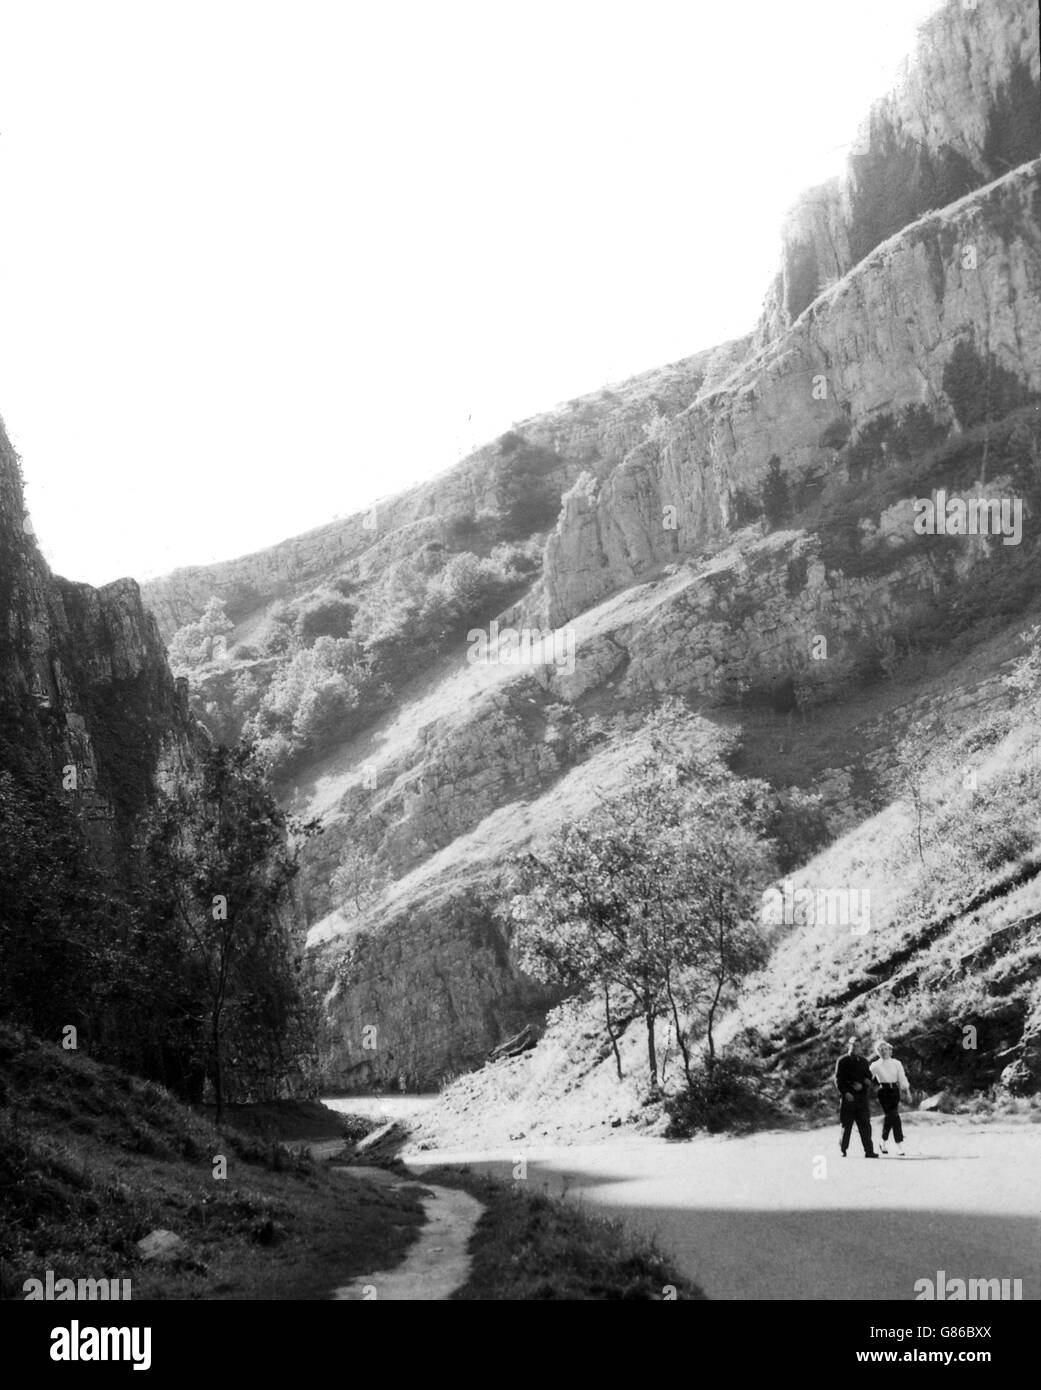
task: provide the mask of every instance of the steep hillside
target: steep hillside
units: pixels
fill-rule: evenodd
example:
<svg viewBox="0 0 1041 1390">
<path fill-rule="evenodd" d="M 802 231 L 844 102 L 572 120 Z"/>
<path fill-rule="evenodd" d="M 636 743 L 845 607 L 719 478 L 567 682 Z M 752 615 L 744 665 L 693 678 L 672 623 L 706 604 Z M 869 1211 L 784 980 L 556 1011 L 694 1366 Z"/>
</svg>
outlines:
<svg viewBox="0 0 1041 1390">
<path fill-rule="evenodd" d="M 1041 510 L 1041 155 L 1037 13 L 1026 1 L 970 9 L 953 0 L 925 26 L 919 53 L 895 92 L 872 110 L 843 177 L 799 204 L 785 230 L 780 271 L 753 334 L 525 422 L 440 477 L 374 510 L 236 562 L 179 573 L 144 586 L 200 714 L 222 738 L 246 729 L 258 739 L 293 810 L 323 816 L 325 832 L 308 847 L 303 879 L 313 946 L 326 983 L 321 1059 L 329 1083 L 427 1086 L 478 1063 L 495 1043 L 554 1003 L 519 973 L 494 900 L 506 858 L 593 805 L 639 752 L 649 715 L 667 694 L 739 737 L 738 771 L 818 793 L 836 855 L 856 828 L 891 805 L 898 741 L 931 700 L 965 731 L 1008 701 L 999 676 L 1039 600 L 1037 516 Z M 1016 535 L 919 535 L 915 498 L 962 498 L 998 498 L 1021 507 Z M 599 1066 L 595 1040 L 579 1059 L 573 1037 L 561 1046 L 561 1094 Z M 538 661 L 502 629 L 539 628 Z M 545 1044 L 510 1066 L 553 1069 Z M 761 1006 L 776 1036 L 790 1026 Z M 949 914 L 939 896 L 926 913 Z"/>
<path fill-rule="evenodd" d="M 748 727 L 738 766 L 801 765 L 810 784 L 844 805 L 845 833 L 775 884 L 776 896 L 763 900 L 762 928 L 774 941 L 768 964 L 732 1000 L 716 1042 L 753 1066 L 776 1113 L 815 1118 L 833 1112 L 832 1069 L 850 1033 L 890 1039 L 906 1068 L 917 1102 L 940 1093 L 943 1108 L 1035 1110 L 1041 1085 L 1041 755 L 1041 685 L 1026 693 L 1009 688 L 1007 653 L 1023 651 L 1016 626 L 1000 628 L 964 662 L 951 658 L 926 679 L 888 681 L 852 702 L 816 712 L 811 727 L 798 718 L 783 734 L 783 749 L 765 747 L 766 731 Z M 518 1135 L 573 1139 L 628 1122 L 660 1132 L 666 1122 L 660 1106 L 648 1103 L 642 1029 L 629 1026 L 620 1042 L 625 1077 L 619 1082 L 599 1008 L 568 1003 L 553 1011 L 537 1048 L 459 1079 L 416 1127 L 415 1143 L 433 1147 L 465 1145 L 476 1131 L 487 1144 L 507 1143 Z M 674 1029 L 663 1019 L 662 1072 L 666 1092 L 679 1091 L 683 1081 Z"/>
<path fill-rule="evenodd" d="M 229 1126 L 217 1130 L 210 1121 L 178 1103 L 164 1089 L 4 1026 L 0 1027 L 0 1171 L 4 1198 L 0 1207 L 0 1300 L 24 1300 L 29 1280 L 117 1280 L 122 1299 L 326 1299 L 344 1278 L 400 1261 L 424 1215 L 414 1193 L 376 1188 L 363 1181 L 348 1182 L 279 1146 Z M 153 1259 L 141 1242 L 158 1229 L 176 1240 L 163 1257 Z M 335 1120 L 329 1111 L 316 1127 Z"/>
</svg>

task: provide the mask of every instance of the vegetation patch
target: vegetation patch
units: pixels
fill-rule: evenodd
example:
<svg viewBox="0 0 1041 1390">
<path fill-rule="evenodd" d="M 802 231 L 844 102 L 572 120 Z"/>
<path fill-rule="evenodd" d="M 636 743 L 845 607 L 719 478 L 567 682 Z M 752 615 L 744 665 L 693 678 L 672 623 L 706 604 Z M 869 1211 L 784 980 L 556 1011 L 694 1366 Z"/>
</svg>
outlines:
<svg viewBox="0 0 1041 1390">
<path fill-rule="evenodd" d="M 620 1301 L 705 1300 L 703 1292 L 677 1272 L 670 1259 L 651 1242 L 633 1237 L 619 1221 L 597 1216 L 574 1203 L 523 1190 L 523 1184 L 507 1185 L 464 1168 L 439 1167 L 426 1170 L 424 1176 L 436 1184 L 464 1188 L 487 1206 L 471 1239 L 472 1271 L 467 1283 L 452 1295 L 454 1301 Z"/>
</svg>

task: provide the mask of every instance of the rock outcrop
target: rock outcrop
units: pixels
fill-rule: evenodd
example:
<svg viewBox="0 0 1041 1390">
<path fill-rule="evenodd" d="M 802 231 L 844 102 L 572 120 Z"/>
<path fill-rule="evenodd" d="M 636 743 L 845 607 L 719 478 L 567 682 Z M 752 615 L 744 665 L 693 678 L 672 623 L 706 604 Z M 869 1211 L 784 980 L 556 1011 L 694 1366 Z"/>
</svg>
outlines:
<svg viewBox="0 0 1041 1390">
<path fill-rule="evenodd" d="M 931 209 L 940 209 L 1038 155 L 1039 59 L 1038 11 L 1028 0 L 998 4 L 947 3 L 924 23 L 914 60 L 904 64 L 894 91 L 874 104 L 852 145 L 845 174 L 804 192 L 789 214 L 782 229 L 782 264 L 769 290 L 754 341 L 761 348 L 787 330 L 823 289 L 842 276 L 883 241 Z"/>
<path fill-rule="evenodd" d="M 1035 390 L 1041 388 L 1041 234 L 1037 214 L 1041 192 L 1041 163 L 1034 161 L 940 212 L 926 216 L 883 244 L 814 304 L 788 332 L 749 358 L 716 389 L 703 394 L 654 441 L 639 446 L 601 483 L 587 473 L 564 498 L 562 515 L 545 551 L 543 617 L 556 628 L 612 590 L 637 582 L 676 557 L 696 555 L 721 543 L 741 517 L 741 501 L 761 492 L 770 459 L 776 456 L 787 477 L 827 476 L 835 467 L 836 450 L 828 443 L 828 426 L 848 427 L 854 439 L 875 416 L 920 404 L 938 419 L 952 420 L 952 409 L 943 387 L 944 370 L 959 339 L 970 341 Z"/>
<path fill-rule="evenodd" d="M 154 800 L 157 787 L 167 785 L 190 768 L 206 737 L 188 708 L 187 687 L 171 675 L 156 618 L 144 607 L 137 582 L 126 578 L 97 589 L 54 576 L 39 552 L 24 504 L 19 462 L 0 425 L 0 613 L 0 716 L 4 735 L 35 768 L 57 797 L 65 799 L 100 861 L 111 871 L 126 871 L 132 854 L 131 843 L 140 818 Z"/>
<path fill-rule="evenodd" d="M 493 467 L 500 453 L 495 443 L 480 448 L 453 468 L 362 513 L 339 520 L 256 553 L 215 565 L 185 568 L 142 584 L 142 591 L 167 640 L 182 625 L 198 617 L 211 597 L 219 597 L 237 624 L 284 595 L 303 590 L 357 560 L 362 572 L 383 565 L 427 540 L 444 541 L 454 518 L 476 516 L 501 507 Z M 645 438 L 656 421 L 673 417 L 695 398 L 711 365 L 727 347 L 707 351 L 566 404 L 513 426 L 530 446 L 550 452 L 556 461 L 548 480 L 560 496 L 585 469 L 599 476 L 606 474 Z"/>
</svg>

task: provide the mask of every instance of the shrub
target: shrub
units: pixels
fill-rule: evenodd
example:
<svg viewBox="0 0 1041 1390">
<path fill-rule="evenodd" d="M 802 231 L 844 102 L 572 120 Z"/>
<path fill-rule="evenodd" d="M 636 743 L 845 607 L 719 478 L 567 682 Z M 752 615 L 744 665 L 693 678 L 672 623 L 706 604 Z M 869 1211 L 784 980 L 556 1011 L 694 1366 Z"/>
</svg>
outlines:
<svg viewBox="0 0 1041 1390">
<path fill-rule="evenodd" d="M 787 309 L 790 321 L 794 322 L 816 297 L 820 287 L 820 274 L 815 249 L 811 243 L 797 243 L 790 248 L 788 254 L 788 274 Z"/>
<path fill-rule="evenodd" d="M 344 595 L 326 590 L 322 590 L 308 596 L 298 608 L 295 624 L 295 636 L 301 646 L 311 646 L 319 637 L 346 638 L 350 633 L 357 608 Z"/>
<path fill-rule="evenodd" d="M 756 1066 L 745 1058 L 725 1056 L 717 1059 L 711 1069 L 704 1063 L 692 1072 L 691 1084 L 665 1102 L 669 1120 L 665 1133 L 668 1138 L 686 1138 L 698 1130 L 714 1133 L 734 1129 L 749 1129 L 779 1116 L 778 1107 L 764 1094 L 761 1074 Z"/>
<path fill-rule="evenodd" d="M 839 450 L 848 442 L 851 431 L 850 421 L 843 416 L 832 421 L 826 426 L 819 439 L 819 447 L 835 450 Z"/>
<path fill-rule="evenodd" d="M 739 528 L 752 524 L 762 516 L 762 508 L 760 503 L 739 487 L 735 487 L 730 494 L 731 508 L 731 516 L 733 525 Z"/>
<path fill-rule="evenodd" d="M 225 614 L 223 602 L 214 595 L 209 600 L 203 613 L 196 621 L 184 625 L 174 635 L 169 645 L 168 653 L 171 669 L 181 672 L 195 668 L 219 657 L 226 651 L 226 638 L 233 631 L 234 625 Z"/>
<path fill-rule="evenodd" d="M 991 352 L 983 357 L 969 340 L 963 338 L 958 341 L 943 371 L 942 385 L 960 426 L 965 430 L 981 422 L 997 420 L 1031 401 L 1033 395 L 1014 373 L 1000 366 Z"/>
<path fill-rule="evenodd" d="M 1041 137 L 1038 130 L 1037 113 L 1041 92 L 1028 64 L 1017 61 L 1011 71 L 1008 82 L 999 86 L 990 114 L 982 152 L 994 176 L 1002 174 L 1041 155 Z"/>
<path fill-rule="evenodd" d="M 771 529 L 777 528 L 790 514 L 790 501 L 788 481 L 782 470 L 780 457 L 774 454 L 768 462 L 768 472 L 762 491 L 762 507 Z"/>
<path fill-rule="evenodd" d="M 947 435 L 947 426 L 934 418 L 926 406 L 922 404 L 913 404 L 904 408 L 892 433 L 892 451 L 899 459 L 910 460 L 931 449 L 941 442 Z"/>
<path fill-rule="evenodd" d="M 861 429 L 855 441 L 846 447 L 845 454 L 851 478 L 860 478 L 883 463 L 894 433 L 895 423 L 892 414 L 884 413 L 867 422 Z"/>
<path fill-rule="evenodd" d="M 518 436 L 520 442 L 501 452 L 495 471 L 495 485 L 501 517 L 503 539 L 521 539 L 549 528 L 556 520 L 560 507 L 563 461 L 552 451 L 538 446 L 528 445 Z"/>
<path fill-rule="evenodd" d="M 831 840 L 828 822 L 819 794 L 809 793 L 797 788 L 786 788 L 774 793 L 767 822 L 767 835 L 775 843 L 779 872 L 785 873 L 804 864 Z"/>
</svg>

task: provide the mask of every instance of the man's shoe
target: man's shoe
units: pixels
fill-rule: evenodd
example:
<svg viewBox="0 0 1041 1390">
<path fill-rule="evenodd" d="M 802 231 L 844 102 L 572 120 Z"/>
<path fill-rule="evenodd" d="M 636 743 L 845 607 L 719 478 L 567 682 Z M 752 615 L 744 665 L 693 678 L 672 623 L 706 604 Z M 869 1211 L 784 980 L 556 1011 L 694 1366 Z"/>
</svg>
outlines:
<svg viewBox="0 0 1041 1390">
<path fill-rule="evenodd" d="M 865 1158 L 872 1159 L 878 1158 L 879 1154 L 873 1151 L 864 1154 Z"/>
</svg>

